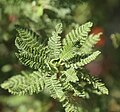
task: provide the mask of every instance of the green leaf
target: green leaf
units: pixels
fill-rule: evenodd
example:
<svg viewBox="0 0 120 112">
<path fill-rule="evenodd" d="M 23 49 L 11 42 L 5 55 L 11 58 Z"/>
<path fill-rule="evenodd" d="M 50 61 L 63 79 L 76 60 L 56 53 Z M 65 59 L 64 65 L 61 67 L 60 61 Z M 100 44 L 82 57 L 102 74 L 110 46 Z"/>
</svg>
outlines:
<svg viewBox="0 0 120 112">
<path fill-rule="evenodd" d="M 87 82 L 86 84 L 91 86 L 87 86 L 90 87 L 87 89 L 89 89 L 91 93 L 95 93 L 99 95 L 106 94 L 107 95 L 108 94 L 108 90 L 105 86 L 103 82 L 101 82 L 101 80 L 89 74 L 85 71 L 84 71 L 80 73 L 79 74 L 79 79 L 84 81 Z"/>
<path fill-rule="evenodd" d="M 2 88 L 7 89 L 8 89 L 9 92 L 16 95 L 21 95 L 30 94 L 32 95 L 33 93 L 37 93 L 43 90 L 44 89 L 44 85 L 43 78 L 40 72 L 27 73 L 23 72 L 22 75 L 13 76 L 12 78 L 8 79 L 8 81 L 6 81 L 2 84 L 1 85 Z"/>
<path fill-rule="evenodd" d="M 65 111 L 68 112 L 83 112 L 83 108 L 81 107 L 81 103 L 79 98 L 76 98 L 72 96 L 69 96 L 69 97 L 65 99 L 63 103 L 63 107 L 65 107 Z"/>
<path fill-rule="evenodd" d="M 89 56 L 83 59 L 80 59 L 79 62 L 78 62 L 71 64 L 72 67 L 77 68 L 84 66 L 89 63 L 95 60 L 97 56 L 101 53 L 100 51 L 96 51 L 94 52 Z"/>
<path fill-rule="evenodd" d="M 62 33 L 62 24 L 61 23 L 56 25 L 55 31 L 52 32 L 52 37 L 50 37 L 48 43 L 48 47 L 50 51 L 50 55 L 49 53 L 50 58 L 54 59 L 58 59 L 61 52 L 61 37 L 58 35 Z"/>
<path fill-rule="evenodd" d="M 39 37 L 36 33 L 31 30 L 18 25 L 16 25 L 16 29 L 18 33 L 18 35 L 15 40 L 15 44 L 18 49 L 20 50 L 24 50 L 28 52 L 33 53 L 32 51 L 33 51 L 36 49 L 34 48 L 39 49 L 40 49 L 42 45 L 40 41 L 39 42 Z"/>
<path fill-rule="evenodd" d="M 81 46 L 82 45 L 86 39 L 86 36 L 87 38 L 89 31 L 90 33 L 90 28 L 92 27 L 93 23 L 89 22 L 86 23 L 78 27 L 74 30 L 73 29 L 70 33 L 69 32 L 63 40 L 63 44 L 64 46 L 72 43 L 74 44 L 76 41 L 80 41 Z"/>
<path fill-rule="evenodd" d="M 97 43 L 100 39 L 100 35 L 103 33 L 98 33 L 100 34 L 92 35 L 94 34 L 89 35 L 87 39 L 85 41 L 81 48 L 79 49 L 79 53 L 80 55 L 84 54 L 85 55 L 86 54 L 90 54 L 93 49 L 94 45 L 97 44 Z"/>
<path fill-rule="evenodd" d="M 64 46 L 62 52 L 60 56 L 60 61 L 65 61 L 70 59 L 74 57 L 75 53 L 74 54 L 75 48 L 71 45 L 73 44 L 69 44 L 69 45 Z"/>
<path fill-rule="evenodd" d="M 52 97 L 55 99 L 59 99 L 61 102 L 64 98 L 64 93 L 61 85 L 59 79 L 58 81 L 56 75 L 52 75 L 51 77 L 47 76 L 46 76 L 44 80 L 45 84 L 45 86 L 47 90 L 51 96 Z"/>
<path fill-rule="evenodd" d="M 108 90 L 103 83 L 96 79 L 94 83 L 93 82 L 93 87 L 97 90 L 93 90 L 94 93 L 99 94 L 99 95 L 104 94 L 108 95 L 109 91 L 108 93 Z"/>
<path fill-rule="evenodd" d="M 15 43 L 15 44 L 19 51 L 18 50 L 18 54 L 17 52 L 16 55 L 19 59 L 21 63 L 35 69 L 44 68 L 46 67 L 44 67 L 45 65 L 45 60 L 48 58 L 46 58 L 48 51 L 47 52 L 47 47 L 43 47 L 43 46 L 38 40 L 38 35 L 32 31 L 26 28 L 20 27 L 22 26 L 17 26 L 18 37 L 16 38 Z"/>
<path fill-rule="evenodd" d="M 63 72 L 66 76 L 66 81 L 69 82 L 75 82 L 79 80 L 74 69 L 75 68 L 71 68 Z"/>
<path fill-rule="evenodd" d="M 19 58 L 19 61 L 23 64 L 32 68 L 36 69 L 45 68 L 46 64 L 45 66 L 46 63 L 45 62 L 47 58 L 46 49 L 47 48 L 42 48 L 39 52 L 39 54 L 35 53 L 37 54 L 30 53 L 25 51 L 20 51 L 17 53 L 16 54 L 17 58 Z"/>
</svg>

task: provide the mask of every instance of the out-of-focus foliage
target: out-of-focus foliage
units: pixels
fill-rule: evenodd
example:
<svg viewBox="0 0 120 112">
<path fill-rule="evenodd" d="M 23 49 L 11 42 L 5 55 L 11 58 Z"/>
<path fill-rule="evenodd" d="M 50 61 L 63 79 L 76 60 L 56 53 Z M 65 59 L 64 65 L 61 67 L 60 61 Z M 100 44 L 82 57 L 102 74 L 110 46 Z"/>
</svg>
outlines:
<svg viewBox="0 0 120 112">
<path fill-rule="evenodd" d="M 112 42 L 115 48 L 118 48 L 120 45 L 120 34 L 118 33 L 114 34 L 111 35 Z"/>
<path fill-rule="evenodd" d="M 87 1 L 86 3 L 78 4 L 76 8 L 75 7 L 74 16 L 73 15 L 75 22 L 80 23 L 80 24 L 85 22 L 89 19 L 91 18 L 91 8 L 89 3 Z"/>
<path fill-rule="evenodd" d="M 27 96 L 0 96 L 0 103 L 2 103 L 3 108 L 2 112 L 14 112 L 12 111 L 19 112 L 48 112 L 52 106 L 52 101 L 51 103 L 48 99 L 49 102 L 47 102 L 47 99 L 45 102 L 46 97 L 45 99 L 41 101 L 41 100 L 35 97 Z"/>
</svg>

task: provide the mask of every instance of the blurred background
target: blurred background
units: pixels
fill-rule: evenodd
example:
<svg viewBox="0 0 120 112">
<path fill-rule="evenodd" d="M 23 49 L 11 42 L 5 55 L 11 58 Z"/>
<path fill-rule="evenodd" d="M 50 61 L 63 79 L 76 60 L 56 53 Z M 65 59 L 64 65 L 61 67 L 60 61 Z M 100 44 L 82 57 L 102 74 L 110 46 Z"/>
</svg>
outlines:
<svg viewBox="0 0 120 112">
<path fill-rule="evenodd" d="M 16 75 L 25 70 L 31 71 L 32 70 L 22 65 L 18 60 L 15 55 L 16 48 L 14 42 L 16 36 L 15 25 L 18 24 L 30 28 L 38 33 L 42 37 L 43 41 L 51 35 L 51 31 L 55 28 L 54 27 L 57 23 L 62 22 L 64 26 L 64 35 L 77 25 L 75 24 L 82 24 L 88 21 L 92 21 L 94 24 L 90 33 L 96 34 L 103 31 L 103 34 L 100 41 L 96 44 L 95 49 L 99 49 L 102 51 L 102 55 L 93 62 L 87 65 L 86 69 L 93 75 L 101 78 L 109 90 L 109 95 L 105 96 L 100 96 L 94 95 L 89 99 L 83 101 L 83 107 L 87 110 L 84 112 L 120 112 L 120 0 L 0 0 L 0 84 L 5 80 L 14 75 Z M 51 98 L 45 93 L 40 93 L 36 95 L 30 96 L 14 96 L 10 94 L 6 91 L 0 88 L 0 112 L 64 112 L 64 110 L 60 104 L 55 100 Z"/>
</svg>

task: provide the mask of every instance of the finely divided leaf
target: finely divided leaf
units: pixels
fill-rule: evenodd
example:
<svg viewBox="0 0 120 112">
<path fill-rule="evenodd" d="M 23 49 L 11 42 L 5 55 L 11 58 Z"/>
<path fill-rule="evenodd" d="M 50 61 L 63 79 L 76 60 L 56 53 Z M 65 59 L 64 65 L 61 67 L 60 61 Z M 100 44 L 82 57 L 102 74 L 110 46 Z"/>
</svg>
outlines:
<svg viewBox="0 0 120 112">
<path fill-rule="evenodd" d="M 5 81 L 1 86 L 2 88 L 7 89 L 8 89 L 9 92 L 16 95 L 23 95 L 28 94 L 32 95 L 33 93 L 37 93 L 43 90 L 44 89 L 44 85 L 43 78 L 40 72 L 27 73 L 25 72 L 21 75 L 14 76 L 11 78 L 7 80 L 9 81 Z"/>
<path fill-rule="evenodd" d="M 44 82 L 45 82 L 45 86 L 47 90 L 51 96 L 52 97 L 55 99 L 63 100 L 64 96 L 64 93 L 61 85 L 59 79 L 58 81 L 56 75 L 52 75 L 51 77 L 45 77 Z"/>
<path fill-rule="evenodd" d="M 49 57 L 53 59 L 58 59 L 61 52 L 61 37 L 58 35 L 62 33 L 62 24 L 61 23 L 57 25 L 56 26 L 55 31 L 52 32 L 52 35 L 49 39 L 48 43 L 48 47 L 50 52 Z"/>
<path fill-rule="evenodd" d="M 68 70 L 63 72 L 66 76 L 66 81 L 69 82 L 75 82 L 79 80 L 77 76 L 76 71 L 75 72 L 74 68 L 72 68 L 68 69 Z"/>
<path fill-rule="evenodd" d="M 60 60 L 63 61 L 69 60 L 70 59 L 74 57 L 75 53 L 75 51 L 74 53 L 75 49 L 72 44 L 71 44 L 64 46 L 62 52 L 60 56 Z"/>
</svg>

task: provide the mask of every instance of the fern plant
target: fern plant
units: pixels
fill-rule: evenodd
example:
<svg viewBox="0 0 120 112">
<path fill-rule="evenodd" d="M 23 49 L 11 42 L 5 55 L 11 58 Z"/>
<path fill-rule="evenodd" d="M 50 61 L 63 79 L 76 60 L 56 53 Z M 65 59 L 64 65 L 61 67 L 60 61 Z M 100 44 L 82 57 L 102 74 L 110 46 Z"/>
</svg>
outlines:
<svg viewBox="0 0 120 112">
<path fill-rule="evenodd" d="M 62 24 L 60 23 L 56 25 L 55 29 L 52 33 L 51 37 L 49 38 L 48 43 L 47 45 L 42 44 L 39 39 L 37 34 L 30 30 L 26 28 L 24 28 L 20 26 L 16 26 L 16 29 L 18 33 L 18 36 L 16 37 L 15 44 L 18 50 L 16 54 L 21 63 L 34 69 L 33 73 L 23 72 L 18 75 L 12 77 L 6 81 L 2 84 L 1 85 L 2 88 L 6 89 L 11 93 L 17 95 L 24 95 L 28 94 L 32 95 L 34 93 L 38 93 L 44 90 L 47 90 L 51 97 L 60 101 L 65 109 L 66 112 L 80 112 L 83 110 L 80 106 L 80 98 L 89 98 L 91 93 L 100 94 L 98 95 L 104 94 L 108 94 L 108 90 L 100 80 L 92 76 L 85 70 L 84 66 L 92 61 L 96 59 L 96 58 L 100 53 L 100 51 L 94 51 L 93 47 L 100 39 L 99 37 L 101 33 L 96 35 L 90 34 L 89 33 L 93 24 L 91 22 L 87 22 L 68 33 L 63 39 L 61 38 L 62 28 Z"/>
</svg>

